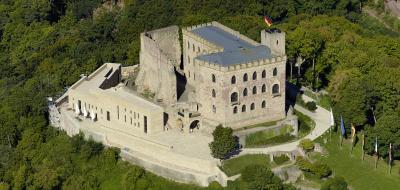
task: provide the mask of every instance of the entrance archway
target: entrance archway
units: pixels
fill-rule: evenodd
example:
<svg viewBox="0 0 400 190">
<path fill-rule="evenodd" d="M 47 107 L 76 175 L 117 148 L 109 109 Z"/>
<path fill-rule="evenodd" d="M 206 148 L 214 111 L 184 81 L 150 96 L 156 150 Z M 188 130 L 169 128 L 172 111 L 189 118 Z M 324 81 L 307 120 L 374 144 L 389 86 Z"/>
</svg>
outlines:
<svg viewBox="0 0 400 190">
<path fill-rule="evenodd" d="M 198 120 L 193 121 L 190 125 L 190 129 L 195 129 L 195 128 L 199 129 L 200 126 L 199 125 L 200 121 Z"/>
</svg>

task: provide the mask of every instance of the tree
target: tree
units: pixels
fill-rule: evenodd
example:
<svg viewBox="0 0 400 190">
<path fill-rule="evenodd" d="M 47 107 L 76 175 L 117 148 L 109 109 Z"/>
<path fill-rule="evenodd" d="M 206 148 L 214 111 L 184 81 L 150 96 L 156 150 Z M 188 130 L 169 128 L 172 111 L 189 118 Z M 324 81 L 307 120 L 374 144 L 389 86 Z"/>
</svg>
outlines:
<svg viewBox="0 0 400 190">
<path fill-rule="evenodd" d="M 304 150 L 304 151 L 309 152 L 313 150 L 314 150 L 314 145 L 313 141 L 312 141 L 309 139 L 302 139 L 300 142 L 299 146 Z"/>
<path fill-rule="evenodd" d="M 245 168 L 242 172 L 241 175 L 241 179 L 248 184 L 249 189 L 254 190 L 260 190 L 279 189 L 283 189 L 283 185 L 281 180 L 276 176 L 274 174 L 270 169 L 265 166 L 261 165 L 255 165 L 250 165 Z"/>
<path fill-rule="evenodd" d="M 327 179 L 328 180 L 324 181 L 321 187 L 321 190 L 345 190 L 349 189 L 346 187 L 348 186 L 346 181 L 345 181 L 343 177 L 341 177 L 335 176 L 335 177 Z"/>
<path fill-rule="evenodd" d="M 365 148 L 367 153 L 374 154 L 375 139 L 377 136 L 378 140 L 378 146 L 379 146 L 378 150 L 380 156 L 386 158 L 388 155 L 389 144 L 391 143 L 396 145 L 400 144 L 400 117 L 398 113 L 388 113 L 383 116 L 379 118 L 375 126 L 373 127 L 366 128 L 366 139 Z M 393 157 L 397 157 L 400 156 L 399 151 L 393 151 Z"/>
<path fill-rule="evenodd" d="M 214 141 L 209 144 L 211 151 L 212 156 L 219 159 L 223 159 L 227 157 L 229 153 L 230 153 L 238 146 L 238 142 L 236 138 L 231 134 L 233 134 L 233 130 L 229 127 L 225 128 L 220 125 L 218 125 L 212 133 Z"/>
<path fill-rule="evenodd" d="M 136 186 L 136 184 L 140 178 L 141 179 L 144 176 L 145 172 L 142 168 L 136 167 L 134 167 L 128 171 L 123 177 L 123 186 L 125 190 L 132 190 L 137 189 Z"/>
</svg>

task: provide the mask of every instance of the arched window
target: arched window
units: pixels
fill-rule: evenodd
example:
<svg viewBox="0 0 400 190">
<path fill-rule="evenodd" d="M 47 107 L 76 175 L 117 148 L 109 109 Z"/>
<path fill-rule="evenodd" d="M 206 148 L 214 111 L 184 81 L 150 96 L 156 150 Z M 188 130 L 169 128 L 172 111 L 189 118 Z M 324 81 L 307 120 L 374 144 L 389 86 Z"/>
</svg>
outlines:
<svg viewBox="0 0 400 190">
<path fill-rule="evenodd" d="M 236 114 L 238 110 L 236 105 L 233 109 L 233 114 Z"/>
<path fill-rule="evenodd" d="M 278 94 L 279 92 L 279 85 L 278 84 L 274 84 L 272 88 L 272 94 Z"/>
<path fill-rule="evenodd" d="M 246 72 L 243 76 L 243 82 L 247 82 L 248 80 L 248 76 Z"/>
<path fill-rule="evenodd" d="M 277 68 L 274 68 L 273 71 L 273 75 L 274 77 L 277 76 L 278 73 Z"/>
<path fill-rule="evenodd" d="M 261 105 L 261 108 L 265 108 L 266 106 L 266 102 L 264 100 Z"/>
<path fill-rule="evenodd" d="M 262 93 L 265 93 L 266 91 L 266 85 L 264 83 L 262 86 Z"/>
<path fill-rule="evenodd" d="M 255 108 L 255 104 L 253 102 L 250 107 L 251 110 L 254 110 Z"/>
<path fill-rule="evenodd" d="M 242 108 L 242 112 L 246 112 L 246 105 L 243 105 Z"/>
<path fill-rule="evenodd" d="M 188 56 L 188 63 L 190 63 L 190 56 Z"/>
<path fill-rule="evenodd" d="M 253 78 L 252 76 L 253 80 L 255 80 L 257 79 L 257 73 L 255 71 L 253 74 Z"/>
<path fill-rule="evenodd" d="M 238 101 L 238 93 L 237 92 L 233 92 L 231 95 L 231 103 L 234 103 Z"/>
<path fill-rule="evenodd" d="M 216 113 L 216 106 L 214 105 L 212 106 L 213 112 L 214 113 Z"/>
<path fill-rule="evenodd" d="M 257 88 L 258 87 L 254 86 L 252 91 L 254 96 L 256 93 L 257 95 Z"/>
<path fill-rule="evenodd" d="M 248 91 L 246 87 L 243 91 L 243 95 L 244 97 L 248 95 Z"/>
<path fill-rule="evenodd" d="M 193 51 L 194 53 L 195 51 L 195 45 L 194 44 L 192 45 Z"/>
<path fill-rule="evenodd" d="M 262 72 L 262 78 L 266 78 L 266 71 L 264 69 Z"/>
<path fill-rule="evenodd" d="M 231 84 L 236 84 L 236 77 L 234 76 L 232 76 L 231 80 Z"/>
<path fill-rule="evenodd" d="M 212 82 L 216 83 L 214 82 L 216 82 L 216 78 L 214 74 L 212 74 Z"/>
<path fill-rule="evenodd" d="M 215 98 L 216 97 L 216 93 L 214 89 L 212 89 L 212 97 Z"/>
<path fill-rule="evenodd" d="M 200 52 L 200 47 L 198 47 L 198 52 Z"/>
<path fill-rule="evenodd" d="M 189 41 L 187 42 L 188 50 L 190 48 L 190 44 Z"/>
</svg>

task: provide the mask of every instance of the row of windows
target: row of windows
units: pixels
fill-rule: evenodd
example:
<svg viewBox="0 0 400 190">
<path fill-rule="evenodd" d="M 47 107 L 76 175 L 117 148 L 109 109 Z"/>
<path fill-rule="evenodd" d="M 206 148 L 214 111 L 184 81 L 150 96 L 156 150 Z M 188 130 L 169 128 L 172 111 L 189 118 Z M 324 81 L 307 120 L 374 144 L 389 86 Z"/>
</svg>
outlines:
<svg viewBox="0 0 400 190">
<path fill-rule="evenodd" d="M 234 103 L 238 101 L 238 94 L 237 92 L 233 92 L 231 95 L 231 103 Z M 279 84 L 274 84 L 272 88 L 272 94 L 279 94 Z M 248 95 L 247 89 L 246 87 L 243 91 L 243 95 L 244 97 Z M 265 93 L 266 92 L 266 88 L 265 83 L 262 87 L 262 93 Z M 253 88 L 253 94 L 257 94 L 257 88 L 255 85 Z M 215 92 L 213 89 L 212 94 L 214 98 L 215 96 L 214 97 L 215 93 Z"/>
<path fill-rule="evenodd" d="M 233 110 L 233 114 L 237 114 L 238 112 L 238 106 L 234 106 Z M 242 105 L 241 110 L 241 112 L 246 112 L 247 108 L 246 105 Z M 262 109 L 266 108 L 266 101 L 262 101 L 261 106 L 261 108 L 264 108 Z M 250 108 L 250 110 L 254 110 L 255 108 L 255 103 L 251 103 Z"/>
<path fill-rule="evenodd" d="M 248 75 L 246 72 L 243 76 L 243 82 L 247 82 L 248 80 Z M 234 76 L 236 75 L 232 76 L 231 80 L 231 84 L 236 84 L 236 76 Z M 276 77 L 278 72 L 276 67 L 275 69 L 274 67 L 272 75 L 275 77 Z M 257 72 L 255 71 L 252 76 L 253 81 L 254 80 L 257 80 Z M 261 78 L 266 78 L 266 72 L 264 69 L 261 74 Z M 216 83 L 216 78 L 215 74 L 212 74 L 211 79 L 212 77 L 212 82 Z"/>
<path fill-rule="evenodd" d="M 196 49 L 194 44 L 192 44 L 192 50 L 194 53 Z M 190 49 L 190 44 L 188 40 L 187 44 L 187 48 Z M 197 52 L 200 52 L 201 51 L 199 46 L 198 48 L 197 46 Z"/>
<path fill-rule="evenodd" d="M 130 111 L 130 115 L 131 114 L 133 113 L 133 117 L 131 116 L 130 119 L 130 124 L 135 126 L 140 127 L 140 122 L 134 122 L 133 119 L 140 119 L 140 117 L 139 113 L 135 112 L 134 113 L 131 109 Z M 92 109 L 97 111 L 98 110 L 97 106 L 92 105 L 85 102 L 83 102 L 83 108 L 81 109 L 88 107 L 87 111 L 91 112 L 88 110 Z M 106 111 L 106 119 L 107 121 L 111 121 L 111 115 L 109 111 Z M 119 121 L 120 117 L 120 113 L 119 106 L 117 106 L 117 118 Z M 124 115 L 124 120 L 126 124 L 127 121 L 127 117 L 128 116 Z M 78 106 L 81 107 L 81 102 L 82 101 L 78 100 Z M 104 109 L 100 108 L 100 114 L 103 114 L 103 110 Z M 126 114 L 127 110 L 126 107 L 124 110 Z"/>
<path fill-rule="evenodd" d="M 252 94 L 255 95 L 257 94 L 257 86 L 254 86 L 252 89 Z M 261 93 L 265 93 L 266 91 L 266 86 L 264 83 L 261 88 Z M 248 96 L 248 90 L 246 87 L 243 91 L 243 95 L 244 97 Z M 216 92 L 213 88 L 212 90 L 212 97 L 215 98 L 216 96 Z"/>
</svg>

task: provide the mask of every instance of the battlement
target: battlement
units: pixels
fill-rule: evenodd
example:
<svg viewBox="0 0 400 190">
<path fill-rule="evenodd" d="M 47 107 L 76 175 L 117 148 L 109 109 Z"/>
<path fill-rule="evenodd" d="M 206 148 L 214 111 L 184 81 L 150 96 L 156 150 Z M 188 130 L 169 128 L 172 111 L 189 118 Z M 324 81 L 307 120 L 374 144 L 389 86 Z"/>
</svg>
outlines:
<svg viewBox="0 0 400 190">
<path fill-rule="evenodd" d="M 224 48 L 213 43 L 212 43 L 205 39 L 189 31 L 193 30 L 191 29 L 187 30 L 189 29 L 188 28 L 192 28 L 193 27 L 190 27 L 182 29 L 183 36 L 184 35 L 185 35 L 211 48 L 214 50 L 207 53 L 213 53 L 220 52 L 224 51 Z M 199 25 L 198 25 L 199 27 L 201 26 Z M 206 24 L 201 24 L 204 25 Z M 209 26 L 211 25 L 206 25 Z M 195 29 L 194 27 L 193 29 Z"/>
<path fill-rule="evenodd" d="M 241 34 L 241 33 L 230 28 L 225 26 L 218 22 L 214 21 L 213 22 L 196 25 L 184 28 L 183 31 L 185 31 L 187 33 L 191 33 L 190 37 L 197 39 L 199 38 L 195 38 L 198 37 L 201 38 L 201 41 L 207 41 L 207 43 L 211 43 L 190 31 L 204 27 L 211 26 L 212 26 L 216 27 L 224 31 L 233 35 L 239 39 L 240 39 L 254 46 L 258 46 L 261 44 L 257 42 Z M 195 37 L 192 35 L 197 36 Z M 216 46 L 218 45 L 213 44 Z"/>
<path fill-rule="evenodd" d="M 196 61 L 199 65 L 203 66 L 216 70 L 223 72 L 226 72 L 235 71 L 247 68 L 255 67 L 263 65 L 272 64 L 282 62 L 286 62 L 287 58 L 286 56 L 277 56 L 275 57 L 257 60 L 249 62 L 246 62 L 238 64 L 227 66 L 222 66 L 219 64 L 214 63 L 196 59 Z"/>
</svg>

